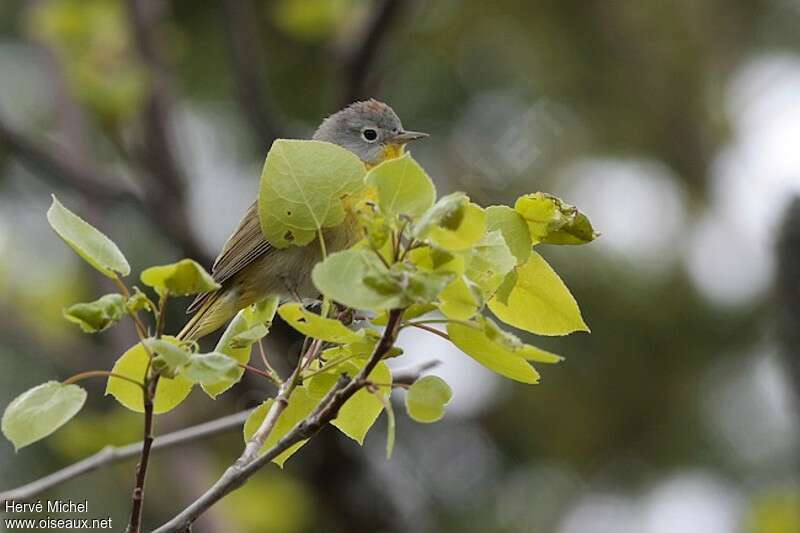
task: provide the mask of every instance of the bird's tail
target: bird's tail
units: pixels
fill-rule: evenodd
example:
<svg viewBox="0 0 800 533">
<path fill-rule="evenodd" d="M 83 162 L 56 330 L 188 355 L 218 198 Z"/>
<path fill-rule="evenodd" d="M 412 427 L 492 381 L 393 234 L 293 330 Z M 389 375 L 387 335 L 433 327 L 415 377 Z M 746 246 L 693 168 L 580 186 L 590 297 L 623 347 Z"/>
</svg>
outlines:
<svg viewBox="0 0 800 533">
<path fill-rule="evenodd" d="M 218 329 L 237 313 L 236 303 L 236 298 L 228 291 L 221 290 L 207 295 L 205 299 L 178 335 L 178 339 L 185 340 L 196 340 Z"/>
</svg>

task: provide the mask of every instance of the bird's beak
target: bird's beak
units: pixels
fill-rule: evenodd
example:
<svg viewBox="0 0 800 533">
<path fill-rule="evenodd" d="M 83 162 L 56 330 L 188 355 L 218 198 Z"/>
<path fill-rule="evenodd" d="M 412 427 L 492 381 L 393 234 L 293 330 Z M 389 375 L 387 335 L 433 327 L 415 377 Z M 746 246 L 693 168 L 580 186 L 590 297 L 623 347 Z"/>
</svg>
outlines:
<svg viewBox="0 0 800 533">
<path fill-rule="evenodd" d="M 413 141 L 425 138 L 429 136 L 429 134 L 421 132 L 411 131 L 401 131 L 393 136 L 392 141 L 399 144 L 404 144 Z"/>
</svg>

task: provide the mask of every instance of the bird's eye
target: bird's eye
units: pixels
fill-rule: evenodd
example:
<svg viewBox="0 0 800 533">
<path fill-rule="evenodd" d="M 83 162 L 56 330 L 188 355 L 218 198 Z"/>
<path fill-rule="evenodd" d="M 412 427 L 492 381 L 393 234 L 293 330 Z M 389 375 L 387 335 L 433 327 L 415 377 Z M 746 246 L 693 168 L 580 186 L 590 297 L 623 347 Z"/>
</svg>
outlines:
<svg viewBox="0 0 800 533">
<path fill-rule="evenodd" d="M 376 130 L 371 128 L 367 128 L 362 131 L 362 137 L 368 142 L 373 142 L 377 139 L 378 135 Z"/>
</svg>

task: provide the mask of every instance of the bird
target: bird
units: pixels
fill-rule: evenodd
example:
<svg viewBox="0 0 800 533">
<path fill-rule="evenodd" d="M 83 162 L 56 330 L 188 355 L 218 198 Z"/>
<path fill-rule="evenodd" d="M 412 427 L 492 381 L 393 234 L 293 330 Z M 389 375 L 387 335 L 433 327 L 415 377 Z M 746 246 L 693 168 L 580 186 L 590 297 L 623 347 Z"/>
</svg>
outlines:
<svg viewBox="0 0 800 533">
<path fill-rule="evenodd" d="M 198 340 L 223 326 L 241 309 L 274 295 L 283 301 L 293 298 L 311 298 L 319 295 L 311 280 L 311 270 L 323 258 L 317 239 L 304 246 L 291 246 L 279 249 L 271 245 L 262 234 L 259 220 L 258 205 L 256 200 L 250 206 L 234 231 L 223 246 L 211 269 L 211 275 L 221 288 L 199 295 L 186 310 L 192 316 L 178 335 L 178 339 L 191 341 Z M 342 147 L 359 157 L 367 170 L 387 160 L 403 156 L 407 143 L 427 137 L 427 133 L 405 130 L 399 117 L 388 104 L 374 99 L 355 102 L 324 119 L 313 135 L 312 140 L 328 142 Z M 328 253 L 347 248 L 359 240 L 362 234 L 351 219 L 336 227 L 324 229 L 323 235 Z"/>
</svg>

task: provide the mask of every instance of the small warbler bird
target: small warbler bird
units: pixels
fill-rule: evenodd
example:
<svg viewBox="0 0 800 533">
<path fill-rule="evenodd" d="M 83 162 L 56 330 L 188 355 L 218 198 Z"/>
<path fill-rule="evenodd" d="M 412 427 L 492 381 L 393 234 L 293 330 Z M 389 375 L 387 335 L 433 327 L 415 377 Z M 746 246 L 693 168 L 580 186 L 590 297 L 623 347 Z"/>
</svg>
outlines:
<svg viewBox="0 0 800 533">
<path fill-rule="evenodd" d="M 178 336 L 182 339 L 196 340 L 218 329 L 227 322 L 240 310 L 269 296 L 277 296 L 284 300 L 292 296 L 313 297 L 318 294 L 311 281 L 311 270 L 322 258 L 319 243 L 315 240 L 304 246 L 291 246 L 281 249 L 274 248 L 262 235 L 259 219 L 257 202 L 253 202 L 212 266 L 212 277 L 222 286 L 218 290 L 200 295 L 187 309 L 187 314 L 195 313 Z M 341 146 L 359 157 L 368 169 L 388 160 L 403 155 L 406 143 L 426 137 L 425 133 L 404 130 L 398 115 L 386 104 L 372 99 L 354 103 L 325 119 L 313 135 L 314 140 L 325 141 Z M 361 237 L 357 225 L 351 220 L 322 232 L 328 252 L 344 249 L 355 243 Z"/>
</svg>

